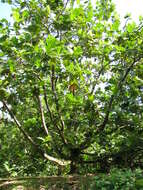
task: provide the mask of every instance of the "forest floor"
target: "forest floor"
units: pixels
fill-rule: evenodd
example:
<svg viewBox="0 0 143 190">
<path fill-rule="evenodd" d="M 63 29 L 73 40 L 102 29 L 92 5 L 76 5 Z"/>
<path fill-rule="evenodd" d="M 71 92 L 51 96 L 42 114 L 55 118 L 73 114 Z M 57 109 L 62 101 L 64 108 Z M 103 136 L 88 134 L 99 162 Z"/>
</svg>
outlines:
<svg viewBox="0 0 143 190">
<path fill-rule="evenodd" d="M 73 176 L 60 176 L 42 177 L 32 177 L 16 178 L 0 179 L 0 190 L 80 190 L 80 189 L 84 190 L 88 190 L 88 188 L 90 184 L 94 177 L 94 176 L 89 175 L 83 176 L 75 175 Z"/>
</svg>

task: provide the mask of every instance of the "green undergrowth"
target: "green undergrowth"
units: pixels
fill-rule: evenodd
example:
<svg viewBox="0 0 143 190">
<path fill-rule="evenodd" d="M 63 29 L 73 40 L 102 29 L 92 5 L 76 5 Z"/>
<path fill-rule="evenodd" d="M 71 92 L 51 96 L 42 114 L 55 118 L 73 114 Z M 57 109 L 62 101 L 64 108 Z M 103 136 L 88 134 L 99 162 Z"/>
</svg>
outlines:
<svg viewBox="0 0 143 190">
<path fill-rule="evenodd" d="M 95 176 L 93 180 L 92 179 L 92 184 L 91 184 L 89 189 L 94 190 L 94 189 L 109 190 L 139 190 L 143 189 L 143 178 L 142 171 L 139 169 L 134 170 L 136 171 L 126 170 L 121 170 L 115 169 L 111 171 L 110 174 L 102 174 Z"/>
</svg>

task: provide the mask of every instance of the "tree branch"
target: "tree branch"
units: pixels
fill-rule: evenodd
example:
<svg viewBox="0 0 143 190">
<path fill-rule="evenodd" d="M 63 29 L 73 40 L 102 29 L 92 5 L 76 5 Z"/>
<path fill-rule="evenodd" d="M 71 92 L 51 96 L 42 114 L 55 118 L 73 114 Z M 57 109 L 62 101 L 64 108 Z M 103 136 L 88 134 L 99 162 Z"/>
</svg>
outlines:
<svg viewBox="0 0 143 190">
<path fill-rule="evenodd" d="M 64 166 L 70 164 L 71 161 L 66 161 L 60 160 L 49 155 L 45 153 L 44 152 L 44 157 L 53 162 L 56 164 L 61 165 L 59 166 Z"/>
<path fill-rule="evenodd" d="M 103 122 L 96 131 L 96 133 L 94 134 L 100 133 L 98 132 L 103 131 L 107 123 L 108 123 L 110 111 L 111 111 L 112 105 L 118 92 L 120 91 L 122 87 L 123 83 L 126 79 L 126 78 L 128 75 L 133 66 L 142 58 L 138 58 L 137 60 L 134 59 L 133 63 L 128 67 L 124 75 L 120 81 L 119 82 L 117 86 L 118 91 L 116 94 L 112 94 L 111 98 L 110 98 L 106 114 Z M 93 140 L 92 141 L 92 137 L 89 131 L 89 135 L 87 132 L 88 139 L 87 137 L 86 139 L 82 144 L 81 142 L 81 146 L 80 146 L 82 150 L 86 149 L 87 148 L 89 144 L 91 144 Z"/>
<path fill-rule="evenodd" d="M 53 118 L 52 113 L 49 106 L 47 99 L 47 97 L 45 85 L 43 85 L 44 97 L 44 99 L 46 106 L 48 112 L 51 120 L 53 123 Z"/>
<path fill-rule="evenodd" d="M 28 140 L 32 145 L 37 146 L 37 145 L 33 140 L 26 132 L 22 127 L 22 126 L 19 121 L 18 121 L 16 117 L 13 113 L 9 108 L 6 102 L 3 100 L 2 102 L 4 107 L 5 107 L 11 117 L 14 121 L 21 132 L 22 132 L 26 139 L 28 139 Z"/>
<path fill-rule="evenodd" d="M 44 98 L 47 110 L 48 113 L 50 117 L 50 119 L 54 127 L 56 127 L 56 129 L 57 129 L 62 140 L 65 145 L 67 145 L 67 141 L 65 139 L 63 134 L 61 130 L 56 123 L 55 119 L 54 119 L 51 111 L 47 100 L 46 90 L 45 86 L 43 86 L 44 94 Z"/>
<path fill-rule="evenodd" d="M 113 103 L 117 94 L 118 93 L 119 93 L 123 85 L 123 84 L 127 77 L 129 73 L 133 67 L 142 57 L 137 58 L 139 59 L 134 59 L 133 63 L 128 67 L 124 75 L 120 81 L 119 82 L 117 86 L 117 90 L 116 94 L 112 94 L 112 95 L 109 102 L 106 114 L 103 122 L 99 128 L 98 127 L 97 132 L 102 131 L 100 130 L 104 130 L 105 127 L 108 122 L 109 118 L 109 114 L 111 110 L 112 106 Z"/>
<path fill-rule="evenodd" d="M 62 134 L 62 138 L 64 138 L 63 134 L 62 131 L 64 130 L 64 126 L 65 126 L 64 122 L 60 113 L 59 105 L 56 91 L 55 82 L 55 69 L 53 64 L 52 68 L 51 81 L 51 85 L 52 91 L 54 95 L 55 102 L 56 106 L 56 108 L 59 118 L 61 125 L 62 128 L 58 130 L 60 130 L 60 134 Z M 66 142 L 65 139 L 64 140 L 64 142 Z"/>
<path fill-rule="evenodd" d="M 13 119 L 17 126 L 24 136 L 36 149 L 41 155 L 43 157 L 52 162 L 54 162 L 54 163 L 62 166 L 67 165 L 71 162 L 69 161 L 63 161 L 53 157 L 44 152 L 39 146 L 39 145 L 35 143 L 33 139 L 31 138 L 23 128 L 22 126 L 14 114 L 10 109 L 5 101 L 4 100 L 2 101 L 3 105 L 7 111 L 10 115 L 12 119 Z"/>
<path fill-rule="evenodd" d="M 39 104 L 39 105 L 41 116 L 42 124 L 45 131 L 48 136 L 49 132 L 48 134 L 48 128 L 47 128 L 45 120 L 44 113 L 42 105 L 42 101 L 40 95 L 37 96 Z"/>
<path fill-rule="evenodd" d="M 43 85 L 44 97 L 45 102 L 48 113 L 49 113 L 50 119 L 52 123 L 56 128 L 57 129 L 62 140 L 65 145 L 67 145 L 67 141 L 65 139 L 63 134 L 61 130 L 57 125 L 55 120 L 53 116 L 49 106 L 48 103 L 47 98 L 46 89 L 45 85 Z M 54 90 L 55 89 L 54 78 L 54 73 L 53 73 L 51 78 L 53 79 L 51 81 L 52 85 L 52 89 Z M 34 72 L 34 73 L 39 80 L 42 81 L 42 80 L 37 73 Z"/>
</svg>

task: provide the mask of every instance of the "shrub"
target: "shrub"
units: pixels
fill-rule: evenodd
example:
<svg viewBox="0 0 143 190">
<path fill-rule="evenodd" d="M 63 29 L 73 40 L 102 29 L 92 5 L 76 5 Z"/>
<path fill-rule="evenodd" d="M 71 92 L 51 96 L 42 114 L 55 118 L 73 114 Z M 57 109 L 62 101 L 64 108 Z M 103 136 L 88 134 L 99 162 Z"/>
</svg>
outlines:
<svg viewBox="0 0 143 190">
<path fill-rule="evenodd" d="M 139 169 L 134 170 L 136 171 L 126 170 L 113 169 L 108 175 L 106 174 L 101 174 L 97 176 L 95 176 L 90 187 L 91 190 L 97 189 L 106 190 L 130 190 L 139 189 L 143 189 L 143 180 L 142 171 Z"/>
</svg>

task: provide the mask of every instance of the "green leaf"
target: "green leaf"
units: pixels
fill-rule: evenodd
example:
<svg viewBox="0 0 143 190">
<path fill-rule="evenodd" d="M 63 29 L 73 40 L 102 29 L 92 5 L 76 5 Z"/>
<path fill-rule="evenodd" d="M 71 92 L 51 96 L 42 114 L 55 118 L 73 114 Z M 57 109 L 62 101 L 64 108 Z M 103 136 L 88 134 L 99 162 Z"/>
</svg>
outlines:
<svg viewBox="0 0 143 190">
<path fill-rule="evenodd" d="M 24 19 L 25 19 L 29 18 L 29 14 L 30 15 L 28 10 L 24 10 L 22 13 L 23 20 Z"/>
<path fill-rule="evenodd" d="M 14 9 L 13 12 L 13 17 L 16 22 L 19 22 L 20 20 L 20 16 L 19 9 Z"/>
<path fill-rule="evenodd" d="M 77 1 L 77 5 L 81 4 L 80 3 L 80 0 L 75 0 Z"/>
<path fill-rule="evenodd" d="M 129 33 L 134 31 L 134 30 L 136 26 L 135 22 L 131 23 L 127 25 L 127 30 Z"/>
<path fill-rule="evenodd" d="M 5 170 L 6 169 L 9 173 L 10 171 L 11 170 L 7 161 L 4 163 Z"/>
<path fill-rule="evenodd" d="M 135 183 L 136 183 L 136 187 L 139 188 L 143 188 L 143 179 L 137 179 Z"/>
<path fill-rule="evenodd" d="M 47 14 L 48 16 L 51 12 L 50 7 L 48 4 L 46 7 Z"/>
</svg>

